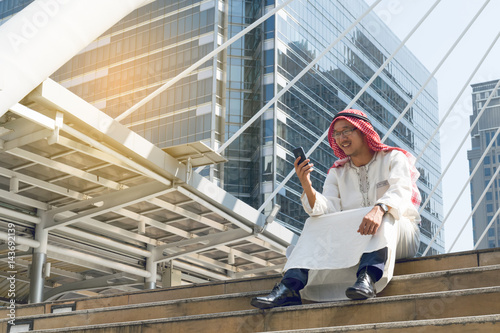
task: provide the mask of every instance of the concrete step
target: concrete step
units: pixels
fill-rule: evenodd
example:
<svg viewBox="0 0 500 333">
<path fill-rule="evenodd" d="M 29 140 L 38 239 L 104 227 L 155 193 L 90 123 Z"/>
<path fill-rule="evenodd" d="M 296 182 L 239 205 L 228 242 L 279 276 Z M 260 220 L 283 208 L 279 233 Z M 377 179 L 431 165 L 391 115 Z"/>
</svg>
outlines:
<svg viewBox="0 0 500 333">
<path fill-rule="evenodd" d="M 280 280 L 280 274 L 254 278 L 247 278 L 224 281 L 219 281 L 153 290 L 141 291 L 120 294 L 79 299 L 68 301 L 56 301 L 43 303 L 23 305 L 16 305 L 16 316 L 21 317 L 47 313 L 51 313 L 53 309 L 64 305 L 71 306 L 76 310 L 81 310 L 142 303 L 215 295 L 271 289 L 275 283 Z M 397 276 L 420 273 L 426 273 L 456 269 L 462 269 L 495 265 L 500 265 L 500 248 L 475 251 L 470 251 L 401 260 L 396 263 L 395 270 L 395 277 L 382 295 L 393 295 L 403 293 L 396 290 L 398 285 Z M 2 308 L 0 312 L 0 318 L 7 318 L 8 309 Z M 452 290 L 454 289 L 438 289 L 434 290 Z M 455 284 L 461 282 L 456 280 Z"/>
<path fill-rule="evenodd" d="M 249 304 L 251 297 L 267 293 L 269 290 L 258 291 L 179 299 L 91 309 L 77 310 L 73 312 L 60 314 L 41 314 L 26 316 L 18 316 L 19 319 L 33 322 L 34 328 L 39 329 L 45 329 L 57 327 L 68 327 L 92 324 L 100 324 L 125 321 L 129 321 L 211 313 L 253 309 Z M 395 277 L 384 291 L 380 292 L 378 297 L 412 294 L 420 294 L 434 292 L 500 286 L 500 265 L 488 266 L 437 272 L 415 274 Z"/>
<path fill-rule="evenodd" d="M 270 333 L 315 333 L 338 332 L 344 332 L 371 333 L 374 331 L 382 333 L 385 332 L 394 332 L 417 333 L 425 332 L 442 333 L 459 332 L 463 333 L 492 332 L 500 332 L 500 314 L 493 315 L 460 317 L 428 320 L 416 320 L 412 321 L 384 323 L 329 327 L 314 329 L 306 329 L 290 330 L 267 332 Z"/>
<path fill-rule="evenodd" d="M 251 298 L 262 294 L 262 291 L 252 292 L 219 295 L 162 301 L 103 308 L 81 310 L 65 313 L 43 314 L 18 318 L 16 319 L 22 322 L 31 322 L 31 327 L 35 330 L 39 330 L 55 328 L 65 328 L 79 326 L 114 323 L 143 320 L 163 318 L 189 316 L 203 314 L 210 314 L 251 309 L 250 302 Z M 0 333 L 2 333 L 7 326 L 6 320 L 2 320 L 0 324 Z"/>
<path fill-rule="evenodd" d="M 21 305 L 17 305 L 16 310 L 16 317 L 21 317 L 52 313 L 54 309 L 66 306 L 71 307 L 75 310 L 85 310 L 147 303 L 190 298 L 229 294 L 261 290 L 267 290 L 272 289 L 275 283 L 280 281 L 281 275 L 277 274 L 263 277 L 238 279 L 223 281 L 218 281 L 152 290 L 125 293 L 107 296 L 94 297 L 70 300 Z M 7 317 L 8 309 L 0 309 L 0 320 Z"/>
<path fill-rule="evenodd" d="M 455 269 L 440 271 L 395 276 L 383 291 L 377 294 L 378 297 L 399 295 L 427 293 L 431 292 L 446 291 L 477 288 L 485 287 L 500 286 L 500 265 L 491 265 L 489 266 L 475 267 L 460 269 Z"/>
<path fill-rule="evenodd" d="M 493 249 L 479 250 L 459 252 L 447 254 L 422 257 L 401 260 L 396 262 L 394 273 L 394 275 L 402 275 L 429 272 L 463 268 L 478 267 L 500 264 L 500 248 L 495 248 Z"/>
<path fill-rule="evenodd" d="M 137 332 L 203 332 L 207 333 L 234 332 L 250 332 L 291 330 L 342 326 L 365 325 L 451 318 L 496 315 L 500 313 L 500 286 L 453 291 L 435 292 L 423 294 L 383 297 L 362 301 L 341 301 L 326 303 L 321 303 L 273 309 L 264 311 L 255 309 L 236 311 L 237 307 L 232 305 L 235 300 L 226 298 L 227 306 L 234 310 L 209 314 L 189 315 L 165 318 L 93 325 L 88 322 L 85 326 L 40 330 L 35 326 L 35 331 L 48 333 L 63 332 L 126 333 Z"/>
</svg>

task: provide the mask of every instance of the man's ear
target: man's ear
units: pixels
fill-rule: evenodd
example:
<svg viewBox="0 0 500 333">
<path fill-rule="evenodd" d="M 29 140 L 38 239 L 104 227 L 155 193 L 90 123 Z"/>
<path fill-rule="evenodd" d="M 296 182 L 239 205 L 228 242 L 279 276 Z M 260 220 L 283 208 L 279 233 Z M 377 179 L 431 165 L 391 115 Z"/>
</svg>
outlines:
<svg viewBox="0 0 500 333">
<path fill-rule="evenodd" d="M 367 146 L 370 147 L 369 140 L 368 142 L 368 137 L 365 133 L 361 132 L 363 136 L 364 141 Z"/>
</svg>

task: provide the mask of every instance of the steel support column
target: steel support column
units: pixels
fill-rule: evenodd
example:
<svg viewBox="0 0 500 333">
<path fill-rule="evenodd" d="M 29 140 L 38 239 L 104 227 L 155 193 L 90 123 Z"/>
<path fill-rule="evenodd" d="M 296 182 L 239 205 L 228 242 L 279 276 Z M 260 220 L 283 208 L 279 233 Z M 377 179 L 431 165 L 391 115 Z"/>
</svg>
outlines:
<svg viewBox="0 0 500 333">
<path fill-rule="evenodd" d="M 145 284 L 144 288 L 149 290 L 153 290 L 156 289 L 157 268 L 157 264 L 154 259 L 153 255 L 147 258 L 146 259 L 146 271 L 150 272 L 151 276 L 147 278 L 145 278 Z M 154 246 L 150 244 L 147 245 L 147 250 L 151 252 L 153 252 L 154 248 Z"/>
<path fill-rule="evenodd" d="M 46 223 L 46 217 L 45 213 L 42 213 L 41 220 L 40 224 L 36 225 L 35 230 L 35 241 L 39 242 L 40 246 L 33 249 L 32 264 L 30 272 L 30 282 L 29 303 L 38 303 L 43 302 L 44 274 L 44 266 L 46 262 L 47 256 L 48 235 L 48 231 L 44 228 Z"/>
</svg>

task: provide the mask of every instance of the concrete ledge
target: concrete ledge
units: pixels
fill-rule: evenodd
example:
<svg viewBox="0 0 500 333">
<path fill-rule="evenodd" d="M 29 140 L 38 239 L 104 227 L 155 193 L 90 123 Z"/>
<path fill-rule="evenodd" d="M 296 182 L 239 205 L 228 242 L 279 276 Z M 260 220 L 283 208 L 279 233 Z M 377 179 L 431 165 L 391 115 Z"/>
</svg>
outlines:
<svg viewBox="0 0 500 333">
<path fill-rule="evenodd" d="M 414 258 L 400 260 L 396 261 L 394 275 L 400 275 L 435 271 L 471 267 L 475 267 L 500 264 L 500 248 L 495 248 L 493 249 L 475 250 L 452 253 Z"/>
<path fill-rule="evenodd" d="M 417 332 L 428 331 L 442 333 L 456 332 L 459 331 L 463 332 L 466 327 L 468 332 L 488 331 L 489 332 L 496 332 L 500 330 L 500 314 L 493 314 L 495 315 L 476 316 L 460 317 L 439 319 L 427 320 L 418 320 L 402 322 L 398 322 L 343 326 L 328 327 L 316 329 L 286 330 L 282 331 L 268 331 L 268 333 L 314 333 L 337 332 L 372 332 L 375 330 L 378 332 L 392 331 Z"/>
<path fill-rule="evenodd" d="M 16 317 L 29 316 L 39 314 L 50 314 L 52 306 L 57 306 L 67 304 L 75 304 L 76 310 L 80 310 L 118 306 L 122 305 L 139 304 L 169 300 L 190 298 L 251 291 L 272 289 L 273 285 L 281 279 L 280 273 L 261 277 L 245 278 L 223 281 L 218 281 L 159 289 L 143 291 L 137 291 L 112 295 L 105 295 L 101 296 L 59 301 L 21 305 L 16 306 Z M 0 308 L 0 319 L 7 318 L 8 308 Z"/>
<path fill-rule="evenodd" d="M 262 290 L 253 292 L 239 293 L 234 294 L 200 297 L 154 302 L 143 304 L 135 304 L 92 309 L 80 310 L 64 313 L 57 313 L 41 314 L 23 317 L 22 320 L 32 321 L 34 330 L 50 329 L 57 328 L 64 328 L 87 325 L 126 322 L 138 320 L 149 320 L 162 318 L 190 316 L 201 314 L 211 314 L 221 312 L 226 312 L 251 309 L 250 298 L 263 294 Z M 0 321 L 0 333 L 8 320 L 2 318 Z"/>
<path fill-rule="evenodd" d="M 412 274 L 407 275 L 395 276 L 383 291 L 377 294 L 378 297 L 408 294 L 414 294 L 465 289 L 500 286 L 500 281 L 498 278 L 500 269 L 500 265 L 492 265 L 490 266 L 474 267 L 441 271 Z"/>
</svg>

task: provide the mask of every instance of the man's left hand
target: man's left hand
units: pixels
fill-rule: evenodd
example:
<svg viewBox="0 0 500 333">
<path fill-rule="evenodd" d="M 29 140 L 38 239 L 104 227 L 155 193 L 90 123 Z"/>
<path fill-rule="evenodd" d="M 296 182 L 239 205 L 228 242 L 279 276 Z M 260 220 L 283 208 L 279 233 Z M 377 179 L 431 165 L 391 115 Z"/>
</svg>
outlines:
<svg viewBox="0 0 500 333">
<path fill-rule="evenodd" d="M 374 235 L 377 231 L 381 224 L 384 212 L 379 206 L 375 206 L 369 213 L 365 215 L 362 222 L 359 227 L 357 231 L 362 235 Z"/>
</svg>

